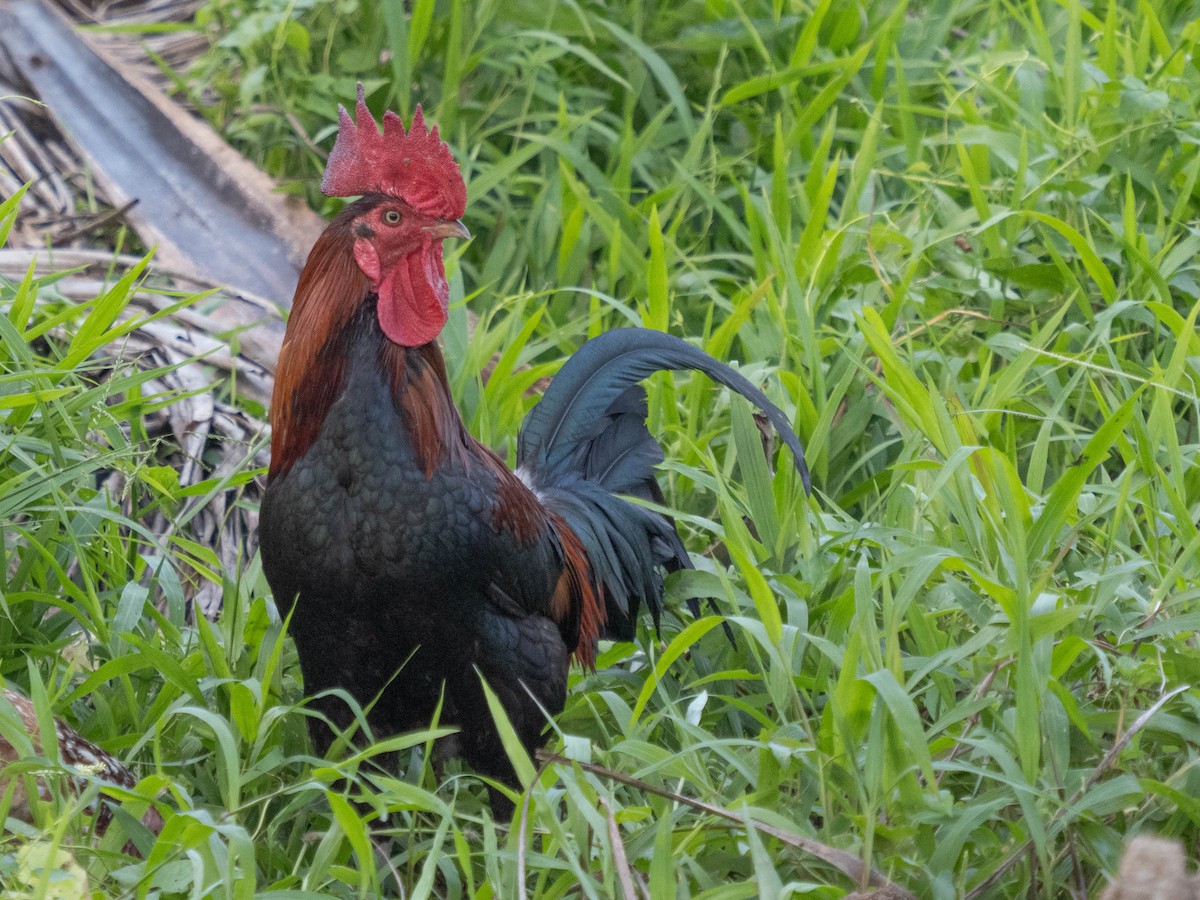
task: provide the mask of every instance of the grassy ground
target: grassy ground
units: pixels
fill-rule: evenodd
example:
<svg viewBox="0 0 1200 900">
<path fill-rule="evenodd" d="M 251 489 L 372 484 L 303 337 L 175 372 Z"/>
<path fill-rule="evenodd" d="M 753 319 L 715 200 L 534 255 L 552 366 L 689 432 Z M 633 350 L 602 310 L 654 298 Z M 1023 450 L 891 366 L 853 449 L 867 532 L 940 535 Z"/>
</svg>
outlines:
<svg viewBox="0 0 1200 900">
<path fill-rule="evenodd" d="M 94 848 L 73 812 L 88 798 L 49 805 L 33 840 L 64 843 L 104 895 L 170 896 L 707 897 L 842 896 L 854 884 L 803 846 L 837 847 L 922 897 L 1087 895 L 1106 882 L 1128 834 L 1150 830 L 1200 844 L 1200 663 L 1194 631 L 1200 622 L 1200 336 L 1197 332 L 1198 26 L 1186 4 L 1093 5 L 1015 0 L 846 4 L 683 0 L 660 4 L 413 1 L 411 18 L 352 1 L 216 0 L 201 17 L 215 48 L 183 85 L 238 148 L 329 212 L 316 190 L 338 103 L 363 79 L 374 109 L 424 107 L 454 148 L 469 184 L 471 241 L 450 262 L 457 311 L 445 338 L 456 390 L 472 431 L 510 455 L 530 386 L 591 333 L 630 323 L 670 330 L 742 365 L 795 419 L 814 471 L 815 495 L 806 501 L 787 465 L 766 468 L 748 411 L 695 378 L 653 381 L 651 420 L 669 455 L 663 479 L 699 569 L 670 583 L 669 603 L 713 595 L 722 616 L 667 615 L 660 634 L 604 648 L 596 673 L 576 671 L 550 747 L 637 781 L 558 764 L 541 772 L 522 829 L 494 826 L 471 773 L 455 769 L 440 786 L 421 759 L 428 733 L 394 739 L 405 767 L 393 778 L 370 771 L 367 753 L 327 763 L 308 756 L 298 665 L 254 559 L 237 572 L 216 572 L 204 547 L 152 544 L 98 484 L 114 468 L 141 512 L 181 508 L 139 418 L 155 403 L 133 373 L 97 384 L 80 365 L 102 341 L 128 284 L 83 312 L 55 306 L 52 285 L 1 285 L 0 508 L 4 509 L 3 674 L 145 773 L 141 796 L 163 796 L 168 825 L 143 863 L 120 855 L 119 828 Z M 189 577 L 222 581 L 227 613 L 216 625 L 185 626 L 179 585 Z M 497 350 L 504 356 L 486 387 L 476 373 Z M 733 821 L 678 801 L 679 794 L 731 812 Z M 21 875 L 12 837 L 0 874 Z M 465 306 L 482 317 L 468 339 Z M 73 337 L 44 341 L 56 324 Z"/>
</svg>

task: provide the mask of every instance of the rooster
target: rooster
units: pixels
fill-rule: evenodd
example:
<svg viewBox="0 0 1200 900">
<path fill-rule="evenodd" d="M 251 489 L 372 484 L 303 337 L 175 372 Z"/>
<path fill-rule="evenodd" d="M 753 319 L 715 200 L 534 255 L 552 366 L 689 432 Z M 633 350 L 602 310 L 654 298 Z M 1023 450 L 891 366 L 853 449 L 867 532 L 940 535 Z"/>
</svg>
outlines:
<svg viewBox="0 0 1200 900">
<path fill-rule="evenodd" d="M 626 498 L 663 502 L 653 471 L 664 455 L 646 428 L 647 400 L 639 381 L 662 369 L 696 369 L 748 398 L 762 410 L 791 450 L 806 490 L 810 486 L 801 446 L 782 411 L 735 371 L 674 336 L 642 329 L 620 329 L 591 340 L 565 364 L 520 429 L 516 472 L 469 434 L 453 401 L 437 337 L 447 322 L 448 288 L 443 266 L 442 240 L 465 237 L 466 187 L 448 146 L 426 127 L 419 105 L 408 131 L 394 112 L 384 114 L 381 134 L 359 87 L 356 117 L 339 108 L 339 132 L 321 185 L 324 194 L 359 198 L 344 208 L 314 245 L 299 281 L 277 369 L 271 412 L 271 462 L 259 520 L 263 567 L 276 599 L 287 609 L 307 692 L 319 716 L 310 718 L 310 735 L 319 754 L 356 720 L 341 691 L 368 710 L 367 721 L 378 737 L 427 726 L 441 704 L 441 721 L 459 727 L 452 750 L 493 782 L 520 787 L 485 699 L 481 679 L 495 692 L 520 740 L 531 754 L 542 745 L 547 716 L 563 710 L 570 657 L 593 667 L 599 638 L 633 640 L 639 607 L 647 605 L 657 626 L 662 605 L 663 573 L 692 565 L 670 518 Z M 511 801 L 491 786 L 493 811 L 510 816 Z"/>
</svg>

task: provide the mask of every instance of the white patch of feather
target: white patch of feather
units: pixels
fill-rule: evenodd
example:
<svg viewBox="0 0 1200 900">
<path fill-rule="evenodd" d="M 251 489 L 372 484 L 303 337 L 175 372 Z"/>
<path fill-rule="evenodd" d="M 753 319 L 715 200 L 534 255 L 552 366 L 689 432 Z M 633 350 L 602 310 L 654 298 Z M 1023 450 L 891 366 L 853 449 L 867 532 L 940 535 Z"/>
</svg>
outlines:
<svg viewBox="0 0 1200 900">
<path fill-rule="evenodd" d="M 531 473 L 527 471 L 523 465 L 516 469 L 514 473 L 518 478 L 534 495 L 539 502 L 544 502 L 544 497 L 540 491 L 536 488 L 533 482 Z"/>
</svg>

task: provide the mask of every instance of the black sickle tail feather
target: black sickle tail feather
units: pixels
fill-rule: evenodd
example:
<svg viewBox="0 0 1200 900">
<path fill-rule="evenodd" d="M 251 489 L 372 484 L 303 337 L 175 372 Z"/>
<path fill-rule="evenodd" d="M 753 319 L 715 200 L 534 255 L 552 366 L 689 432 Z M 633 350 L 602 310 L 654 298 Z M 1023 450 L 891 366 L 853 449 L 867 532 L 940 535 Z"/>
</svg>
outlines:
<svg viewBox="0 0 1200 900">
<path fill-rule="evenodd" d="M 784 413 L 751 383 L 728 366 L 679 339 L 657 331 L 633 328 L 612 330 L 588 342 L 567 361 L 522 426 L 518 442 L 517 463 L 548 509 L 562 516 L 586 548 L 594 580 L 603 586 L 607 616 L 604 637 L 631 641 L 640 604 L 645 601 L 657 626 L 662 608 L 662 573 L 692 566 L 671 518 L 624 500 L 619 494 L 662 503 L 654 468 L 663 461 L 663 451 L 646 427 L 647 403 L 641 381 L 657 371 L 695 369 L 751 400 L 767 417 L 792 453 L 807 492 L 811 483 L 800 442 Z"/>
</svg>

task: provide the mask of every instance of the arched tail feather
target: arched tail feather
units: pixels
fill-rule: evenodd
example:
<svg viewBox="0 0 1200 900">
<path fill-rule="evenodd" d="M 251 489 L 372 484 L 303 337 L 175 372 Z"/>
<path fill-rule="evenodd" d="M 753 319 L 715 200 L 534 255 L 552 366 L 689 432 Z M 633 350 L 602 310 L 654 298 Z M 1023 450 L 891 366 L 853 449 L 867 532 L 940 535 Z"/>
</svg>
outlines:
<svg viewBox="0 0 1200 900">
<path fill-rule="evenodd" d="M 567 361 L 523 425 L 518 441 L 518 468 L 549 511 L 561 517 L 581 543 L 587 555 L 594 596 L 604 600 L 606 618 L 602 636 L 631 641 L 640 604 L 646 603 L 657 627 L 662 608 L 662 573 L 692 566 L 670 517 L 622 499 L 621 494 L 662 503 L 654 468 L 664 459 L 661 448 L 646 427 L 647 403 L 640 381 L 657 371 L 695 369 L 747 398 L 767 416 L 792 454 L 806 491 L 811 485 L 801 445 L 785 414 L 748 380 L 723 363 L 671 335 L 644 329 L 617 329 L 589 341 Z"/>
<path fill-rule="evenodd" d="M 549 473 L 576 460 L 581 448 L 595 441 L 614 422 L 632 414 L 633 399 L 624 395 L 629 389 L 656 371 L 696 369 L 749 400 L 765 414 L 791 452 L 807 492 L 812 487 L 801 444 L 785 414 L 751 383 L 727 365 L 671 335 L 647 329 L 633 328 L 609 331 L 587 342 L 562 367 L 543 397 L 526 418 L 518 440 L 518 463 L 529 471 Z M 644 428 L 643 418 L 644 439 L 658 445 Z"/>
</svg>

